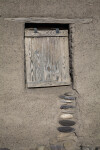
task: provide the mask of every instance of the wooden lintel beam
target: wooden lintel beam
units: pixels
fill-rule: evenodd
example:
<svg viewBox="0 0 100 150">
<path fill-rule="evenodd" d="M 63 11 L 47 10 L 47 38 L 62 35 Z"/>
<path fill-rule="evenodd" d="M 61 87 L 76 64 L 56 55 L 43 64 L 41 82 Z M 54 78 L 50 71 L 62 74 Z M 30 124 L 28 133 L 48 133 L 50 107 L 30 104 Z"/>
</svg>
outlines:
<svg viewBox="0 0 100 150">
<path fill-rule="evenodd" d="M 29 17 L 31 18 L 4 18 L 4 20 L 11 21 L 15 21 L 29 23 L 58 23 L 65 24 L 69 24 L 73 23 L 71 24 L 78 23 L 88 23 L 92 22 L 92 18 L 87 18 L 79 19 L 81 18 L 69 19 L 62 19 L 48 18 L 40 18 L 36 17 L 38 18 L 34 17 Z"/>
</svg>

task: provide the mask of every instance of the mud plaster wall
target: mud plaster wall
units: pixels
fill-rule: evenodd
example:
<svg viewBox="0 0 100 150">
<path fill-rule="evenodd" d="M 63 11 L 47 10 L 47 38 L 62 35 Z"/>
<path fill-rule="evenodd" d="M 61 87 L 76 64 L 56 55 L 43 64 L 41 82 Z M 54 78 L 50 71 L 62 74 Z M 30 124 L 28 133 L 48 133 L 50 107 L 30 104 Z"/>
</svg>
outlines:
<svg viewBox="0 0 100 150">
<path fill-rule="evenodd" d="M 32 89 L 29 90 L 25 88 L 24 67 L 24 23 L 18 22 L 14 22 L 6 21 L 5 18 L 14 17 L 41 17 L 66 18 L 91 18 L 94 20 L 88 24 L 82 24 L 78 23 L 73 25 L 72 43 L 73 49 L 73 57 L 74 79 L 74 86 L 75 90 L 79 93 L 79 99 L 77 100 L 78 106 L 78 114 L 77 112 L 78 120 L 78 126 L 76 129 L 77 135 L 80 141 L 84 145 L 100 145 L 100 95 L 99 97 L 100 89 L 100 39 L 100 0 L 76 0 L 78 1 L 70 0 L 17 0 L 0 0 L 0 11 L 1 15 L 0 22 L 0 40 L 0 121 L 0 147 L 6 147 L 16 149 L 21 149 L 30 148 L 34 146 L 34 144 L 48 144 L 49 140 L 54 138 L 59 133 L 56 129 L 57 125 L 57 120 L 60 113 L 59 106 L 59 101 L 58 96 L 71 89 L 69 87 L 65 87 Z"/>
</svg>

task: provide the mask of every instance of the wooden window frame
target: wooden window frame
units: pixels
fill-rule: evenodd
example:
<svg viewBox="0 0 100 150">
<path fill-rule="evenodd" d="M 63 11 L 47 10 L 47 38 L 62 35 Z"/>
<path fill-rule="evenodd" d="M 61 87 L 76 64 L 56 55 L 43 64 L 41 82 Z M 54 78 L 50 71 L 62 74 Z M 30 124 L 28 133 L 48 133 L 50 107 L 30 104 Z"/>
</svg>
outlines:
<svg viewBox="0 0 100 150">
<path fill-rule="evenodd" d="M 67 28 L 66 30 L 60 30 L 59 34 L 57 34 L 55 30 L 40 30 L 36 33 L 34 33 L 34 31 L 27 29 L 25 31 L 25 48 L 26 64 L 26 77 L 27 81 L 26 79 L 27 86 L 28 88 L 37 87 L 42 87 L 57 86 L 66 85 L 70 85 L 71 81 L 70 82 L 69 67 L 69 54 L 68 39 L 68 32 Z M 29 56 L 30 54 L 28 50 L 27 51 L 28 47 L 26 46 L 30 44 L 26 41 L 28 40 L 28 42 L 30 37 L 30 40 L 33 36 L 33 38 L 37 37 L 40 38 L 40 37 L 44 38 L 42 37 L 57 37 L 61 38 L 59 37 L 65 38 L 66 42 L 65 42 L 66 47 L 63 46 L 63 48 L 66 50 L 63 55 L 63 51 L 65 50 L 62 50 L 63 60 L 65 60 L 61 63 L 66 63 L 61 67 L 64 67 L 64 70 L 63 68 L 59 71 L 63 70 L 61 78 L 59 81 L 53 81 L 55 80 L 50 81 L 46 81 L 46 79 L 43 83 L 43 81 L 41 82 L 37 82 L 31 81 L 30 77 L 33 72 L 31 72 L 30 63 L 30 56 Z"/>
</svg>

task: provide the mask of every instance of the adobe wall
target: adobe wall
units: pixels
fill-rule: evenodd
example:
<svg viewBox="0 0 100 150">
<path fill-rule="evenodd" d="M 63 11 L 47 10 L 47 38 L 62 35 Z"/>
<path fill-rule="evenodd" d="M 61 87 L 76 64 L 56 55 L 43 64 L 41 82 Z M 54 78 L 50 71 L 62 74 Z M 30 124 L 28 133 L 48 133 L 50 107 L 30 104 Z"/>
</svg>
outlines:
<svg viewBox="0 0 100 150">
<path fill-rule="evenodd" d="M 100 31 L 100 0 L 76 0 L 78 1 L 70 0 L 17 0 L 0 0 L 0 67 L 0 142 L 0 148 L 4 147 L 15 150 L 19 149 L 20 150 L 30 149 L 35 147 L 35 145 L 48 145 L 51 141 L 55 140 L 59 133 L 57 130 L 58 125 L 58 119 L 61 112 L 60 107 L 59 95 L 63 94 L 68 91 L 74 91 L 78 98 L 77 99 L 76 116 L 77 124 L 75 128 L 75 132 L 77 137 L 80 144 L 85 145 L 94 146 L 92 147 L 100 146 L 100 103 L 99 99 L 100 87 Z M 6 18 L 15 18 L 18 17 L 49 17 L 61 19 L 67 18 L 74 19 L 78 18 L 81 19 L 88 18 L 92 18 L 92 22 L 86 23 L 77 23 L 72 25 L 72 53 L 73 75 L 73 87 L 63 86 L 65 87 L 60 87 L 27 89 L 25 86 L 24 61 L 24 23 L 15 21 L 7 21 Z"/>
</svg>

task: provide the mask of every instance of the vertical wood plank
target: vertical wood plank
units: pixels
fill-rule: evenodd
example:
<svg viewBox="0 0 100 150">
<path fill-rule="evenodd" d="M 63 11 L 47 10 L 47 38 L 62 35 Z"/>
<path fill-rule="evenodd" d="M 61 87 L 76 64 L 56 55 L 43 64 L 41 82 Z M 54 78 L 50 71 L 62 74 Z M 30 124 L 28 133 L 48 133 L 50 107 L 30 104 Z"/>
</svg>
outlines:
<svg viewBox="0 0 100 150">
<path fill-rule="evenodd" d="M 70 83 L 69 70 L 69 61 L 68 42 L 68 37 L 60 37 L 54 36 L 52 37 L 29 37 L 25 37 L 25 42 L 26 60 L 26 64 L 27 78 L 27 82 L 29 85 L 29 87 L 48 86 L 64 85 L 68 85 Z"/>
<path fill-rule="evenodd" d="M 31 38 L 29 38 L 25 37 L 25 49 L 26 63 L 26 67 L 27 79 L 27 83 L 30 82 L 31 82 L 31 46 L 30 48 L 31 42 Z"/>
</svg>

